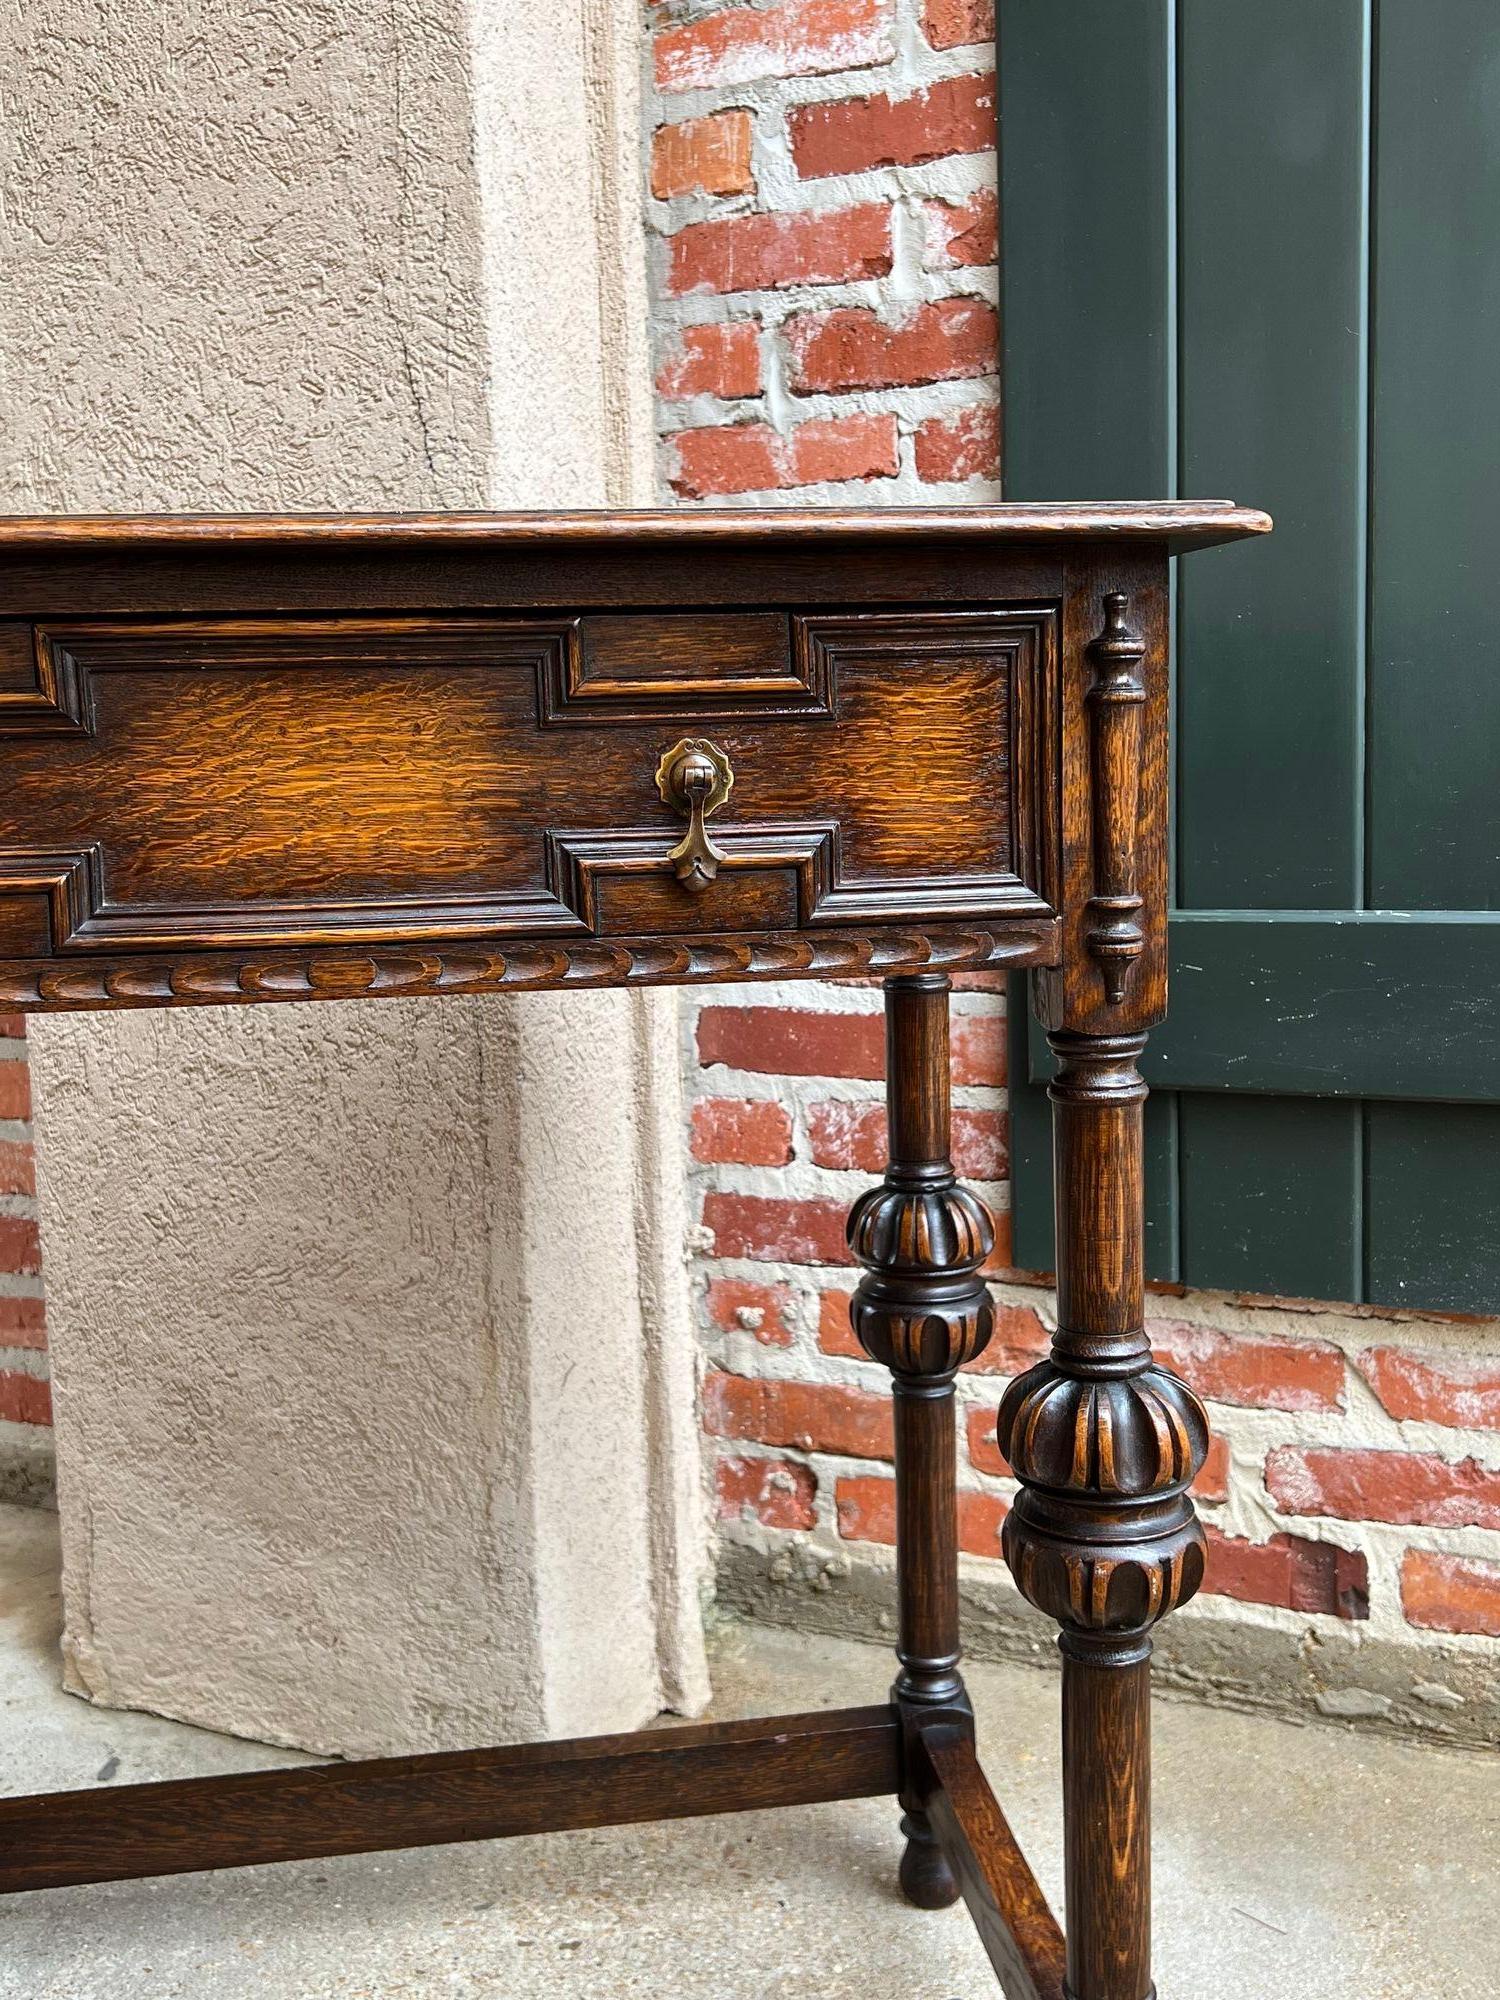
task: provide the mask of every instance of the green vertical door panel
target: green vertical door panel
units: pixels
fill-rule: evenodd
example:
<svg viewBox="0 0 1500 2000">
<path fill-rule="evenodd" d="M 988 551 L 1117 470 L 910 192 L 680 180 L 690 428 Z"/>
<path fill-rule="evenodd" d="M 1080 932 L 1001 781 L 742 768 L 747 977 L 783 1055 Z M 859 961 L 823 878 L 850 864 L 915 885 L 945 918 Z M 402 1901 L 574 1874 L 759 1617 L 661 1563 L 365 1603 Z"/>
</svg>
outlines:
<svg viewBox="0 0 1500 2000">
<path fill-rule="evenodd" d="M 1180 1099 L 1174 1094 L 1151 1091 L 1144 1106 L 1145 1212 L 1145 1269 L 1152 1280 L 1175 1283 L 1182 1275 L 1180 1129 Z"/>
<path fill-rule="evenodd" d="M 1364 606 L 1366 8 L 1363 1 L 1196 0 L 1181 9 L 1179 81 L 1179 419 L 1181 491 L 1254 495 L 1275 517 L 1278 531 L 1246 560 L 1193 559 L 1180 565 L 1177 661 L 1177 900 L 1186 907 L 1312 907 L 1353 901 L 1362 875 Z M 1178 1102 L 1181 1271 L 1213 1287 L 1335 1298 L 1360 1296 L 1359 1109 L 1300 1096 L 1185 1094 Z M 1211 1036 L 1226 1084 L 1243 1087 L 1245 1059 L 1285 1013 L 1272 981 L 1252 975 L 1219 995 Z M 1212 963 L 1218 933 L 1173 935 L 1173 962 Z"/>
<path fill-rule="evenodd" d="M 1191 495 L 1251 495 L 1274 516 L 1277 532 L 1250 551 L 1214 551 L 1180 565 L 1178 640 L 1178 899 L 1184 906 L 1303 907 L 1357 903 L 1362 868 L 1360 850 L 1364 597 L 1360 558 L 1363 533 L 1365 28 L 1363 0 L 1194 0 L 1182 10 L 1180 85 L 1180 490 Z"/>
<path fill-rule="evenodd" d="M 1385 1305 L 1471 1313 L 1500 1313 L 1500 1269 L 1496 1265 L 1500 1238 L 1500 1107 L 1377 1103 L 1368 1107 L 1366 1231 L 1367 1245 L 1366 1297 Z"/>
<path fill-rule="evenodd" d="M 1187 1273 L 1211 1272 L 1217 1288 L 1336 1300 L 1359 1298 L 1362 1280 L 1359 1213 L 1360 1105 L 1323 1099 L 1184 1094 L 1179 1099 L 1182 1257 Z M 1274 1288 L 1266 1282 L 1274 1259 Z"/>
<path fill-rule="evenodd" d="M 1160 0 L 1004 0 L 998 16 L 1000 146 L 1005 179 L 1006 237 L 1003 277 L 1004 472 L 1008 496 L 1016 499 L 1172 497 L 1170 328 L 1166 310 L 1171 284 L 1170 107 L 1173 8 Z"/>
<path fill-rule="evenodd" d="M 1488 908 L 1500 903 L 1500 645 L 1496 614 L 1496 546 L 1500 517 L 1500 4 L 1495 0 L 1403 0 L 1381 8 L 1375 169 L 1374 412 L 1370 695 L 1370 902 L 1375 907 Z"/>
</svg>

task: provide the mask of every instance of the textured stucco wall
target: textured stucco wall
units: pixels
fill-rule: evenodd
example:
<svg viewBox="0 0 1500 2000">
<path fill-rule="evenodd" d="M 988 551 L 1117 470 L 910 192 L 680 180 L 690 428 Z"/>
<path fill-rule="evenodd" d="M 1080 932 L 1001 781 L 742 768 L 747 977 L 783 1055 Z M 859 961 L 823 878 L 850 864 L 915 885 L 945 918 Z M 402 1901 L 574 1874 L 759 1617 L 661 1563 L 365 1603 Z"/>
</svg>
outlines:
<svg viewBox="0 0 1500 2000">
<path fill-rule="evenodd" d="M 626 0 L 570 0 L 564 5 L 528 9 L 474 0 L 471 21 L 478 190 L 490 379 L 496 386 L 488 410 L 492 441 L 491 504 L 518 506 L 650 505 L 653 496 L 652 425 L 640 128 L 641 39 L 638 10 Z"/>
<path fill-rule="evenodd" d="M 641 1364 L 640 1248 L 634 1183 L 655 1150 L 649 1102 L 607 1087 L 618 1073 L 649 1079 L 651 1023 L 609 995 L 578 995 L 552 1013 L 484 1000 L 318 1008 L 315 1044 L 291 1049 L 272 1009 L 227 1010 L 207 1033 L 184 1037 L 172 1015 L 142 1014 L 100 1036 L 79 1016 L 41 1043 L 42 1156 L 46 1166 L 62 1508 L 68 1557 L 68 1684 L 102 1701 L 180 1714 L 307 1747 L 368 1751 L 627 1725 L 683 1691 L 672 1682 L 677 1580 L 670 1562 L 652 1561 L 665 1453 L 645 1453 L 661 1386 Z"/>
<path fill-rule="evenodd" d="M 704 1697 L 697 1614 L 699 1515 L 684 1285 L 671 998 L 566 997 L 41 1020 L 33 1026 L 72 1682 L 101 1698 L 327 1749 L 363 1750 L 625 1724 Z M 645 380 L 632 8 L 618 0 L 549 9 L 547 27 L 443 0 L 285 0 L 248 9 L 205 0 L 96 9 L 77 0 L 39 0 L 0 30 L 7 205 L 0 331 L 6 413 L 0 494 L 11 509 L 592 504 L 628 498 L 650 480 Z"/>
<path fill-rule="evenodd" d="M 0 75 L 0 142 L 4 148 L 6 281 L 0 303 L 6 403 L 0 474 L 10 508 L 474 504 L 484 490 L 489 429 L 480 243 L 464 9 L 458 0 L 402 0 L 374 9 L 339 0 L 123 0 L 104 9 L 83 0 L 36 0 L 7 17 Z"/>
</svg>

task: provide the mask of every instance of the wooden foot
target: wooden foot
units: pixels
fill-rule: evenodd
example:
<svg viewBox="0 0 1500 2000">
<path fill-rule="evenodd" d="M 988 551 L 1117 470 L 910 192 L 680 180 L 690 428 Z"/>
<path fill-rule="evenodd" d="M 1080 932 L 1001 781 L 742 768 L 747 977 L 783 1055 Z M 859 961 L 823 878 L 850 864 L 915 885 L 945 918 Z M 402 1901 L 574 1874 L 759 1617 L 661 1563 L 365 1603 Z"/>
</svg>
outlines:
<svg viewBox="0 0 1500 2000">
<path fill-rule="evenodd" d="M 938 1910 L 950 1907 L 960 1899 L 960 1888 L 925 1812 L 907 1812 L 901 1818 L 901 1831 L 906 1839 L 899 1870 L 900 1887 L 907 1901 L 924 1910 Z"/>
<path fill-rule="evenodd" d="M 911 1773 L 917 1726 L 940 1715 L 971 1735 L 972 1721 L 959 1669 L 954 1373 L 988 1343 L 994 1319 L 980 1268 L 993 1245 L 992 1225 L 981 1201 L 956 1181 L 950 1158 L 949 978 L 927 972 L 886 981 L 889 1165 L 884 1182 L 857 1201 L 849 1221 L 849 1243 L 864 1272 L 851 1307 L 853 1327 L 866 1352 L 891 1370 L 894 1402 L 899 1670 L 892 1694 L 906 1724 L 909 1776 L 900 1793 L 907 1843 L 899 1874 L 903 1892 L 921 1908 L 943 1908 L 958 1899 L 958 1884 L 936 1844 Z"/>
</svg>

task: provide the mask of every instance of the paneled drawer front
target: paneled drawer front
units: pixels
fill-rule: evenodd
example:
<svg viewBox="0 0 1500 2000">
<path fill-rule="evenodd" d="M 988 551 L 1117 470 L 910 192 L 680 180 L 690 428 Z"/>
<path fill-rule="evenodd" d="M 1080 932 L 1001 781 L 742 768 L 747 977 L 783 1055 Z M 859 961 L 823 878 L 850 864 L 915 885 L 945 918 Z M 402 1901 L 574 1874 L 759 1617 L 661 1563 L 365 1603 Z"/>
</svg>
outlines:
<svg viewBox="0 0 1500 2000">
<path fill-rule="evenodd" d="M 1054 614 L 1041 609 L 848 616 L 778 612 L 467 618 L 216 620 L 0 627 L 0 953 L 17 956 L 414 939 L 699 935 L 1047 915 L 1056 868 L 1035 785 L 1056 725 Z M 657 791 L 662 754 L 681 737 L 709 739 L 733 767 L 734 789 L 708 828 L 723 861 L 715 880 L 695 890 L 680 883 L 669 859 L 687 824 Z"/>
<path fill-rule="evenodd" d="M 705 612 L 689 617 L 648 618 L 639 615 L 598 613 L 579 618 L 572 642 L 554 658 L 544 679 L 543 714 L 547 722 L 591 726 L 602 720 L 670 720 L 689 704 L 695 717 L 830 713 L 827 663 L 807 641 L 797 621 L 783 611 Z"/>
</svg>

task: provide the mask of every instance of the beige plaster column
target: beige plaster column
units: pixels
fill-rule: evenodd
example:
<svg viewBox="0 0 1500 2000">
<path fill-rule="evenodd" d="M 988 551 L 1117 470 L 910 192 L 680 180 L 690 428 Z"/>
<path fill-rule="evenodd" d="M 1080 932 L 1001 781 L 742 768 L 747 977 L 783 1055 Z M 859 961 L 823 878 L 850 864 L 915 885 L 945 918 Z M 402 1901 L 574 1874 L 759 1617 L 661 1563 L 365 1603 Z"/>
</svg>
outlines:
<svg viewBox="0 0 1500 2000">
<path fill-rule="evenodd" d="M 685 1274 L 678 1067 L 671 996 L 572 995 L 53 1018 L 33 1023 L 44 1255 L 53 1345 L 70 1687 L 95 1699 L 324 1750 L 358 1753 L 623 1727 L 706 1698 L 698 1599 L 704 1541 Z M 7 197 L 0 253 L 0 505 L 15 509 L 591 505 L 646 496 L 651 448 L 635 94 L 639 19 L 629 0 L 576 0 L 538 11 L 451 0 L 276 0 L 248 12 L 227 0 L 36 0 L 0 31 L 0 132 Z"/>
</svg>

